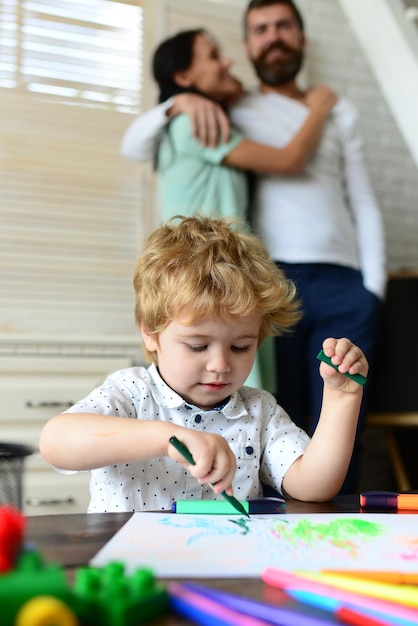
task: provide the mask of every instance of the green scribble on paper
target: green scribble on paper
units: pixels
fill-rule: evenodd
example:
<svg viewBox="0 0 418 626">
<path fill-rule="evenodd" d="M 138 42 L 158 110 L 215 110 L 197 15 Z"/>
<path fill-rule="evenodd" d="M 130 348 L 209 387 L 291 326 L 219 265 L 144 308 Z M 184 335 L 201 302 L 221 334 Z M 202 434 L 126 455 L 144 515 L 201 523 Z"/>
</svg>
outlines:
<svg viewBox="0 0 418 626">
<path fill-rule="evenodd" d="M 278 538 L 283 539 L 289 544 L 295 546 L 315 546 L 325 542 L 333 546 L 344 550 L 353 555 L 358 554 L 361 549 L 361 545 L 368 542 L 374 538 L 382 535 L 386 532 L 386 528 L 382 524 L 356 518 L 348 518 L 336 519 L 329 522 L 321 523 L 315 523 L 303 517 L 296 523 L 290 526 L 284 525 L 279 521 L 273 523 L 270 529 L 271 533 Z"/>
<path fill-rule="evenodd" d="M 247 519 L 242 517 L 243 518 L 235 519 L 229 519 L 229 521 L 237 525 L 241 528 L 242 532 L 239 534 L 246 535 L 250 532 L 250 529 L 248 525 L 248 521 Z"/>
</svg>

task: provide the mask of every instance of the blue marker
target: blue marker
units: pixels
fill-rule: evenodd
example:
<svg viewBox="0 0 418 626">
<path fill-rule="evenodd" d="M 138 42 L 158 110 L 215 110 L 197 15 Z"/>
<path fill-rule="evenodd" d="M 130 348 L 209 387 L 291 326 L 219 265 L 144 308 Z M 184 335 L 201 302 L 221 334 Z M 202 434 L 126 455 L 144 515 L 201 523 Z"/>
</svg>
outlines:
<svg viewBox="0 0 418 626">
<path fill-rule="evenodd" d="M 245 616 L 260 620 L 264 623 L 274 624 L 280 626 L 331 626 L 328 617 L 323 617 L 309 614 L 298 609 L 276 606 L 228 592 L 213 588 L 209 588 L 196 583 L 191 583 L 187 582 L 182 584 L 182 587 L 196 594 L 218 603 L 226 608 L 241 613 L 241 625 Z"/>
</svg>

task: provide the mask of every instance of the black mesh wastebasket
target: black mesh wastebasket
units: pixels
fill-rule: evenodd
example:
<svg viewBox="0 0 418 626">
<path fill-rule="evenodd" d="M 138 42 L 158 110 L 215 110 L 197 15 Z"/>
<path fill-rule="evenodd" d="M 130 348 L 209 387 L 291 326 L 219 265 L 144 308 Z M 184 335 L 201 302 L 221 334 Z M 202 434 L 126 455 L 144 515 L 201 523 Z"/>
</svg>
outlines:
<svg viewBox="0 0 418 626">
<path fill-rule="evenodd" d="M 0 442 L 0 505 L 9 504 L 20 510 L 22 509 L 22 484 L 24 460 L 29 455 L 33 453 L 33 449 L 27 445 L 21 444 Z"/>
</svg>

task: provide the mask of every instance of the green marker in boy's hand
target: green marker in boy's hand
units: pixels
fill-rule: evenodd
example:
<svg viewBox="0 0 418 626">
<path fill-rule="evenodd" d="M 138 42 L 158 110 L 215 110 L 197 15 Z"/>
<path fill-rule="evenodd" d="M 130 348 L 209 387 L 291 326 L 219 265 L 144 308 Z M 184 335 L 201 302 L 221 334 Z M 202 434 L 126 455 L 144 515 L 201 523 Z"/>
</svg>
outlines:
<svg viewBox="0 0 418 626">
<path fill-rule="evenodd" d="M 191 465 L 195 465 L 195 462 L 190 452 L 186 446 L 173 435 L 169 440 L 169 441 L 176 449 Z M 238 500 L 233 496 L 231 496 L 224 491 L 221 494 L 238 512 L 250 518 L 249 514 Z"/>
<path fill-rule="evenodd" d="M 351 374 L 347 372 L 342 373 L 347 377 L 353 380 L 359 384 L 363 386 L 367 382 L 367 378 L 361 374 Z M 322 349 L 317 355 L 317 359 L 326 363 L 338 371 L 339 366 L 334 364 L 330 357 L 326 356 Z"/>
</svg>

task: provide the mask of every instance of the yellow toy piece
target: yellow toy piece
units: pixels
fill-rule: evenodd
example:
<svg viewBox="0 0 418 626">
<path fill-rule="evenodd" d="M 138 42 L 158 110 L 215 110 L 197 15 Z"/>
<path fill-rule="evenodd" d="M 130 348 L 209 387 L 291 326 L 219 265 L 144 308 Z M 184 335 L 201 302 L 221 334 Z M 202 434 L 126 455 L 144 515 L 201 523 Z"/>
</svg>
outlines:
<svg viewBox="0 0 418 626">
<path fill-rule="evenodd" d="M 14 626 L 79 626 L 79 623 L 73 611 L 63 601 L 51 596 L 45 595 L 33 598 L 25 603 L 17 613 Z"/>
</svg>

